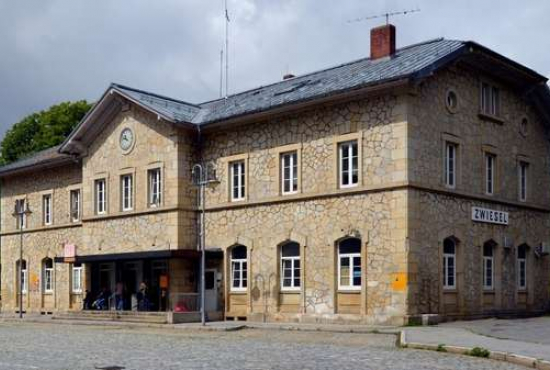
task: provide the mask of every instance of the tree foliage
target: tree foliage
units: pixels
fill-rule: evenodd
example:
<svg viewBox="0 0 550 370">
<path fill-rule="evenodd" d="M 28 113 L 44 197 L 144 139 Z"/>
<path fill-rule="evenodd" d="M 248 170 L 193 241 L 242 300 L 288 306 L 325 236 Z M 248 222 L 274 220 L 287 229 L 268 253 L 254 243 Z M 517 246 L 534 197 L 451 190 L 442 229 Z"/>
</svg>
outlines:
<svg viewBox="0 0 550 370">
<path fill-rule="evenodd" d="M 88 102 L 83 100 L 75 102 L 65 102 L 51 107 L 47 110 L 31 114 L 15 124 L 6 133 L 4 138 L 0 144 L 0 161 L 2 165 L 7 164 L 42 150 L 61 144 L 63 141 L 89 110 L 92 106 Z"/>
</svg>

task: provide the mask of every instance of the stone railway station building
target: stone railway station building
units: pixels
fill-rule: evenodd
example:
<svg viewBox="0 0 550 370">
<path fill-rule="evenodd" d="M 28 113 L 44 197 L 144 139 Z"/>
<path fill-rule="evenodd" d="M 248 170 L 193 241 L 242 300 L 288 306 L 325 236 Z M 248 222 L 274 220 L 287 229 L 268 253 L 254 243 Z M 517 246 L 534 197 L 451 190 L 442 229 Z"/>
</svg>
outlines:
<svg viewBox="0 0 550 370">
<path fill-rule="evenodd" d="M 135 310 L 135 296 L 142 281 L 149 286 L 150 311 L 193 312 L 189 299 L 198 290 L 200 272 L 197 245 L 199 210 L 191 174 L 194 163 L 209 163 L 219 181 L 206 189 L 206 308 L 211 318 L 281 321 L 398 324 L 426 315 L 447 319 L 507 314 L 535 314 L 549 309 L 550 184 L 550 93 L 545 77 L 474 42 L 437 39 L 399 49 L 395 48 L 395 28 L 390 25 L 371 30 L 371 57 L 298 77 L 286 75 L 283 81 L 201 104 L 190 103 L 115 84 L 111 85 L 63 144 L 1 168 L 1 285 L 3 313 L 17 313 L 20 293 L 25 313 L 58 313 L 82 310 L 84 292 L 115 291 L 120 283 L 124 288 L 123 310 Z M 20 221 L 12 215 L 14 207 L 28 207 L 32 213 Z M 19 244 L 23 240 L 23 260 L 19 261 Z"/>
</svg>

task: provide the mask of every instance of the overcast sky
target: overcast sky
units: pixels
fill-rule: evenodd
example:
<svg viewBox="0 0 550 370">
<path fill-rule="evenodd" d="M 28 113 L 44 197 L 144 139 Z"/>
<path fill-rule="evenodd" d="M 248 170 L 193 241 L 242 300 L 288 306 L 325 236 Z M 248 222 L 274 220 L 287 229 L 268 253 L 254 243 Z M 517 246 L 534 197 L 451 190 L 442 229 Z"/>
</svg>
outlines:
<svg viewBox="0 0 550 370">
<path fill-rule="evenodd" d="M 0 134 L 26 115 L 63 101 L 84 99 L 95 101 L 112 81 L 195 103 L 217 98 L 219 93 L 220 53 L 224 38 L 223 0 L 0 0 Z M 287 70 L 298 75 L 367 56 L 369 52 L 369 29 L 383 23 L 383 19 L 352 23 L 347 20 L 386 12 L 420 8 L 422 12 L 391 19 L 398 29 L 398 47 L 439 37 L 476 41 L 537 71 L 546 76 L 550 76 L 550 0 L 455 0 L 229 0 L 230 30 L 230 92 L 240 91 L 279 80 Z"/>
</svg>

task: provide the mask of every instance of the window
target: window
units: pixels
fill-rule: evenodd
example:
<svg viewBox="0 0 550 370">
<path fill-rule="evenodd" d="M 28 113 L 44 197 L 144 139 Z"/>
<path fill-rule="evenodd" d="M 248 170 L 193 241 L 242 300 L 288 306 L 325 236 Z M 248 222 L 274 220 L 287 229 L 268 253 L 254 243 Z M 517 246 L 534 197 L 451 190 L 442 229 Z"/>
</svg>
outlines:
<svg viewBox="0 0 550 370">
<path fill-rule="evenodd" d="M 106 180 L 104 179 L 97 179 L 99 180 L 95 180 L 95 202 L 96 214 L 105 214 L 106 212 Z"/>
<path fill-rule="evenodd" d="M 281 154 L 281 176 L 282 182 L 281 187 L 283 195 L 296 193 L 298 189 L 298 173 L 297 152 L 290 152 Z"/>
<path fill-rule="evenodd" d="M 148 185 L 149 197 L 148 201 L 150 207 L 160 207 L 162 200 L 162 187 L 161 168 L 156 168 L 148 171 Z"/>
<path fill-rule="evenodd" d="M 447 142 L 445 146 L 445 183 L 447 187 L 454 188 L 456 187 L 457 157 L 457 151 L 458 145 L 454 143 Z"/>
<path fill-rule="evenodd" d="M 443 289 L 456 289 L 456 242 L 451 238 L 445 238 L 443 245 Z"/>
<path fill-rule="evenodd" d="M 527 245 L 522 245 L 518 247 L 517 254 L 517 282 L 518 290 L 526 290 L 527 286 Z"/>
<path fill-rule="evenodd" d="M 500 89 L 485 82 L 481 84 L 481 110 L 483 114 L 489 115 L 497 117 L 500 116 Z"/>
<path fill-rule="evenodd" d="M 18 215 L 16 222 L 16 228 L 19 229 L 25 229 L 27 224 L 27 216 L 24 212 L 26 207 L 26 200 L 24 199 L 18 199 L 15 204 L 16 212 Z"/>
<path fill-rule="evenodd" d="M 18 293 L 20 288 L 23 294 L 27 293 L 28 287 L 28 282 L 27 275 L 28 277 L 27 268 L 27 264 L 25 259 L 21 263 L 21 271 L 20 280 L 17 281 L 17 283 L 22 285 L 18 285 L 16 290 Z M 17 273 L 15 274 L 19 273 L 19 261 L 17 261 L 16 265 L 16 269 Z"/>
<path fill-rule="evenodd" d="M 52 198 L 51 194 L 45 194 L 47 195 L 43 195 L 42 201 L 43 205 L 43 224 L 46 225 L 51 225 L 52 221 Z"/>
<path fill-rule="evenodd" d="M 82 293 L 82 267 L 81 263 L 74 263 L 72 267 L 72 289 L 73 293 Z"/>
<path fill-rule="evenodd" d="M 247 287 L 247 250 L 245 246 L 239 245 L 232 248 L 231 253 L 231 277 L 232 275 L 231 291 L 246 291 Z"/>
<path fill-rule="evenodd" d="M 354 238 L 348 238 L 340 242 L 338 248 L 338 288 L 341 290 L 360 290 L 361 286 L 361 243 L 360 239 Z"/>
<path fill-rule="evenodd" d="M 492 291 L 494 287 L 494 244 L 490 241 L 485 243 L 484 242 L 483 251 L 483 286 L 484 290 Z"/>
<path fill-rule="evenodd" d="M 281 248 L 281 284 L 282 290 L 297 290 L 301 287 L 300 266 L 300 245 L 294 242 L 284 244 Z"/>
<path fill-rule="evenodd" d="M 449 90 L 448 92 L 447 90 L 446 101 L 446 106 L 450 113 L 456 113 L 456 112 L 458 108 L 458 97 L 455 91 L 451 90 Z"/>
<path fill-rule="evenodd" d="M 522 201 L 526 201 L 527 199 L 527 184 L 528 170 L 529 164 L 526 162 L 520 161 L 519 164 L 519 171 L 518 175 L 519 179 L 519 200 Z"/>
<path fill-rule="evenodd" d="M 80 219 L 80 205 L 81 201 L 80 196 L 80 191 L 81 190 L 77 189 L 75 190 L 71 190 L 70 193 L 70 213 L 71 221 L 74 222 L 78 222 Z"/>
<path fill-rule="evenodd" d="M 486 183 L 485 190 L 486 194 L 491 195 L 495 194 L 494 193 L 495 168 L 496 156 L 492 154 L 486 153 L 485 156 L 485 171 Z"/>
<path fill-rule="evenodd" d="M 529 127 L 529 122 L 527 118 L 525 116 L 521 121 L 520 123 L 520 127 L 519 131 L 522 136 L 527 136 Z"/>
<path fill-rule="evenodd" d="M 53 260 L 50 258 L 46 258 L 43 262 L 43 292 L 46 293 L 52 293 L 53 291 Z"/>
<path fill-rule="evenodd" d="M 129 174 L 121 176 L 121 205 L 122 211 L 128 211 L 133 209 L 133 176 Z"/>
<path fill-rule="evenodd" d="M 357 186 L 359 180 L 358 157 L 358 146 L 357 141 L 348 141 L 350 142 L 339 143 L 339 183 L 341 188 L 344 188 Z"/>
<path fill-rule="evenodd" d="M 241 161 L 230 162 L 231 189 L 231 201 L 237 201 L 244 200 L 246 195 L 245 178 L 245 163 L 242 159 Z"/>
</svg>

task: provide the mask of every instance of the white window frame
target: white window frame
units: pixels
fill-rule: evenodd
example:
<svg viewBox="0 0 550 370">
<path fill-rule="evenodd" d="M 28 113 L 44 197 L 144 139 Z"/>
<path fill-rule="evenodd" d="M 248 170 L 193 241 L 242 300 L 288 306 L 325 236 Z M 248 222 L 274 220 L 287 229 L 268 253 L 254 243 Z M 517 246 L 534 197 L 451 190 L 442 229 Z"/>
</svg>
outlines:
<svg viewBox="0 0 550 370">
<path fill-rule="evenodd" d="M 445 143 L 445 167 L 444 171 L 445 179 L 445 186 L 452 189 L 456 189 L 457 180 L 458 144 L 453 142 L 447 141 Z"/>
<path fill-rule="evenodd" d="M 248 283 L 248 269 L 247 258 L 231 258 L 231 292 L 243 292 L 247 291 Z M 238 271 L 239 275 L 238 279 L 238 286 L 235 286 L 235 272 Z M 246 271 L 246 279 L 244 279 L 244 274 Z M 246 284 L 243 283 L 246 281 Z"/>
<path fill-rule="evenodd" d="M 17 212 L 23 212 L 22 216 L 18 215 L 16 222 L 16 229 L 26 229 L 27 225 L 27 216 L 24 212 L 24 211 L 26 207 L 27 200 L 23 198 L 16 200 L 16 204 Z"/>
<path fill-rule="evenodd" d="M 69 206 L 70 216 L 71 222 L 78 222 L 80 221 L 81 213 L 81 193 L 80 189 L 71 189 L 69 195 Z"/>
<path fill-rule="evenodd" d="M 52 267 L 47 269 L 46 265 L 46 261 L 43 261 L 43 292 L 46 293 L 53 293 L 54 289 L 53 290 L 54 275 L 53 260 L 52 263 Z"/>
<path fill-rule="evenodd" d="M 230 197 L 231 201 L 241 201 L 246 199 L 246 167 L 245 160 L 237 160 L 229 163 L 230 171 Z M 237 192 L 237 196 L 235 196 L 235 189 Z"/>
<path fill-rule="evenodd" d="M 347 141 L 338 143 L 338 165 L 339 187 L 342 188 L 350 188 L 358 186 L 359 182 L 360 175 L 359 170 L 359 140 L 351 140 Z M 344 174 L 347 173 L 348 177 L 347 183 L 344 182 Z M 348 166 L 346 171 L 344 168 L 344 161 L 347 161 Z M 353 181 L 353 176 L 355 172 L 356 176 L 356 181 Z M 356 155 L 354 157 L 353 150 L 355 146 Z"/>
<path fill-rule="evenodd" d="M 162 190 L 162 169 L 159 167 L 155 168 L 148 169 L 148 203 L 149 207 L 161 207 L 163 194 Z"/>
<path fill-rule="evenodd" d="M 517 283 L 518 291 L 526 291 L 527 289 L 527 258 L 519 258 L 519 250 L 518 248 L 517 255 Z M 527 249 L 525 252 L 527 257 Z M 523 284 L 522 282 L 523 279 Z"/>
<path fill-rule="evenodd" d="M 99 215 L 106 214 L 107 210 L 107 191 L 106 189 L 107 183 L 105 178 L 104 178 L 94 180 L 94 190 L 95 206 L 96 214 Z"/>
<path fill-rule="evenodd" d="M 494 266 L 494 249 L 491 256 L 483 256 L 483 289 L 486 291 L 493 291 L 494 289 L 494 279 L 495 275 Z M 490 283 L 488 282 L 488 278 L 490 278 Z M 487 273 L 490 272 L 490 275 Z"/>
<path fill-rule="evenodd" d="M 281 153 L 280 157 L 281 179 L 281 194 L 286 195 L 294 194 L 298 192 L 298 152 L 296 151 Z M 289 186 L 289 190 L 287 192 L 285 189 L 285 183 L 288 182 Z M 288 178 L 285 176 L 287 167 L 288 169 Z"/>
<path fill-rule="evenodd" d="M 483 114 L 495 117 L 500 117 L 501 101 L 501 89 L 487 82 L 481 82 L 481 111 Z"/>
<path fill-rule="evenodd" d="M 456 261 L 457 249 L 457 243 L 453 240 L 454 248 L 454 253 L 446 253 L 443 250 L 443 290 L 456 290 L 456 275 L 457 277 L 456 269 L 457 265 Z M 452 265 L 453 271 L 452 275 L 449 274 L 450 261 L 452 261 Z M 452 276 L 453 284 L 449 284 L 449 277 Z"/>
<path fill-rule="evenodd" d="M 338 248 L 338 291 L 360 291 L 362 286 L 362 281 L 363 281 L 361 261 L 362 261 L 360 252 L 356 253 L 340 253 L 340 248 Z M 349 259 L 349 285 L 341 285 L 341 276 L 342 260 L 346 258 Z M 361 270 L 361 277 L 359 286 L 354 284 L 354 272 L 355 268 L 354 259 L 359 257 L 359 267 Z"/>
<path fill-rule="evenodd" d="M 297 256 L 283 256 L 282 254 L 283 246 L 281 248 L 281 269 L 280 273 L 281 279 L 280 283 L 281 285 L 281 291 L 297 291 L 301 289 L 301 261 L 300 254 Z M 285 278 L 285 270 L 290 270 L 290 276 L 289 278 Z M 290 286 L 285 286 L 285 279 L 290 279 Z M 285 268 L 285 262 L 289 262 L 291 268 L 287 269 Z M 296 279 L 299 279 L 299 285 L 294 284 Z"/>
<path fill-rule="evenodd" d="M 133 188 L 133 174 L 125 174 L 121 176 L 121 208 L 123 212 L 130 211 L 134 209 Z"/>
<path fill-rule="evenodd" d="M 44 194 L 42 197 L 42 202 L 43 220 L 43 224 L 46 226 L 52 225 L 52 195 L 51 193 L 49 194 Z"/>
<path fill-rule="evenodd" d="M 76 266 L 73 263 L 72 267 L 71 282 L 71 288 L 73 293 L 78 294 L 82 293 L 82 276 L 83 270 L 82 265 Z"/>
<path fill-rule="evenodd" d="M 490 153 L 486 153 L 485 156 L 485 193 L 488 195 L 494 195 L 495 189 L 495 173 L 496 155 Z"/>
<path fill-rule="evenodd" d="M 529 167 L 529 163 L 525 161 L 519 161 L 518 170 L 518 182 L 519 188 L 518 195 L 520 201 L 525 202 L 527 201 L 528 193 L 528 179 Z"/>
<path fill-rule="evenodd" d="M 17 283 L 22 284 L 21 292 L 25 295 L 28 291 L 28 267 L 26 261 L 25 262 L 25 266 L 24 270 L 22 267 L 17 266 L 18 269 L 21 268 L 21 272 L 20 281 Z M 16 290 L 17 291 L 19 291 L 20 287 L 18 286 Z M 22 261 L 19 261 L 20 266 L 21 265 Z M 20 272 L 18 270 L 18 272 L 16 274 Z"/>
</svg>

